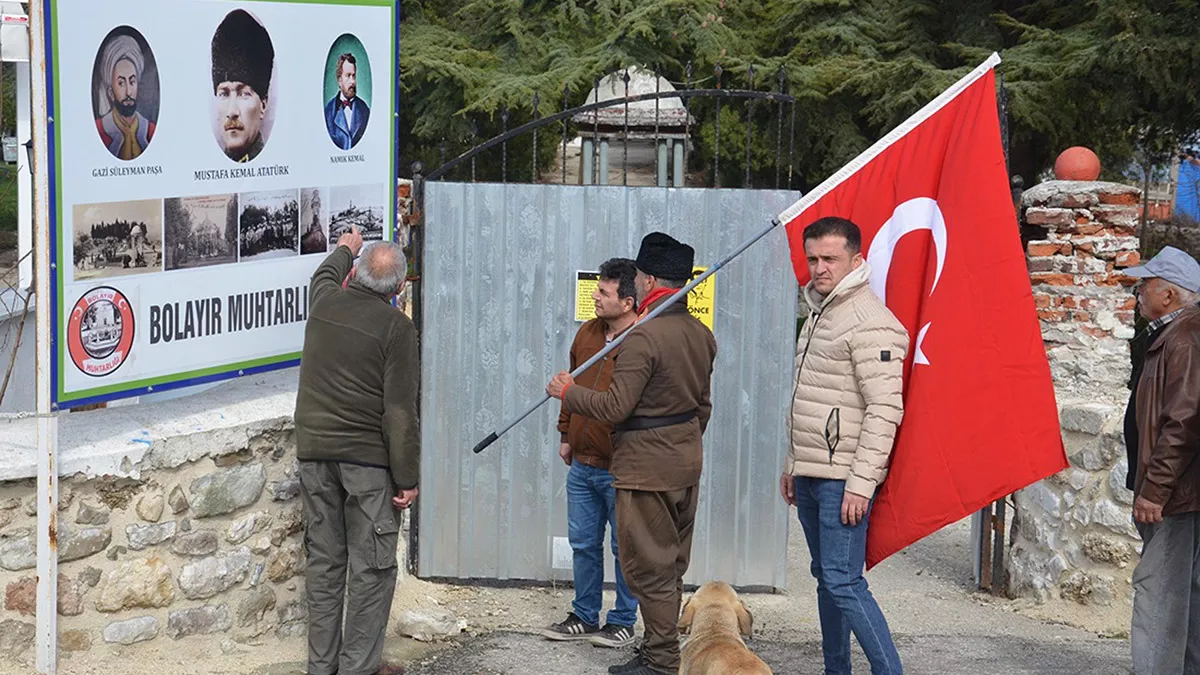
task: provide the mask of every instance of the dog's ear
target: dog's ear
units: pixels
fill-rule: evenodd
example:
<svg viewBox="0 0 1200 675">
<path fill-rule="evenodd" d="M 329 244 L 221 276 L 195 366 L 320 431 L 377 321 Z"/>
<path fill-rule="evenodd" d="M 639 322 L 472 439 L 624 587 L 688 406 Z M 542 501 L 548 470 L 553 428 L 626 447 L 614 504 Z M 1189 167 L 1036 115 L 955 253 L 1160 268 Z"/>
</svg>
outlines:
<svg viewBox="0 0 1200 675">
<path fill-rule="evenodd" d="M 692 597 L 689 597 L 683 606 L 681 615 L 678 622 L 677 627 L 680 632 L 685 634 L 690 633 L 690 628 L 694 619 L 696 609 L 692 604 Z"/>
<path fill-rule="evenodd" d="M 739 632 L 745 637 L 750 638 L 753 634 L 753 619 L 752 614 L 743 601 L 739 600 L 738 605 L 735 609 L 738 621 Z"/>
</svg>

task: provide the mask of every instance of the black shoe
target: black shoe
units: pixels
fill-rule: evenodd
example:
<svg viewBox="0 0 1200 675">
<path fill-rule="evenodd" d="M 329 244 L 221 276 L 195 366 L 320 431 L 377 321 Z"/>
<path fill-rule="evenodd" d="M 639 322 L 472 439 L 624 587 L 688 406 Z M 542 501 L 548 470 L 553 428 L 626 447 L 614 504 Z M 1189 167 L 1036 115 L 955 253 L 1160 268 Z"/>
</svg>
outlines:
<svg viewBox="0 0 1200 675">
<path fill-rule="evenodd" d="M 659 675 L 647 666 L 640 653 L 635 655 L 632 659 L 624 664 L 615 665 L 608 668 L 608 672 L 612 674 L 627 675 Z"/>
<path fill-rule="evenodd" d="M 589 642 L 595 646 L 611 648 L 622 648 L 632 645 L 635 641 L 636 637 L 632 626 L 625 626 L 608 623 L 601 628 L 599 632 L 589 638 Z"/>
<path fill-rule="evenodd" d="M 572 612 L 568 614 L 565 620 L 542 630 L 541 634 L 548 639 L 559 641 L 586 640 L 599 632 L 599 627 L 585 622 Z"/>
</svg>

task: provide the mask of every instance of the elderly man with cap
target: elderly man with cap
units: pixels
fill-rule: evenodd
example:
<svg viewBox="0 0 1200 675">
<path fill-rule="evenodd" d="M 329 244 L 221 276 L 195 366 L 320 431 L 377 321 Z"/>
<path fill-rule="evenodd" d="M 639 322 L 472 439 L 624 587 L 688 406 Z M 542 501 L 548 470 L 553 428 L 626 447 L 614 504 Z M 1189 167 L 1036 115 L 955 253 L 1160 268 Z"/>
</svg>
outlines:
<svg viewBox="0 0 1200 675">
<path fill-rule="evenodd" d="M 608 390 L 596 392 L 575 383 L 568 373 L 558 373 L 546 389 L 551 396 L 562 399 L 562 410 L 614 425 L 611 472 L 616 493 L 616 516 L 621 568 L 629 588 L 640 604 L 646 637 L 639 653 L 628 663 L 610 668 L 608 672 L 641 675 L 678 672 L 680 662 L 677 624 L 681 602 L 683 577 L 689 564 L 702 465 L 702 438 L 711 414 L 710 383 L 717 346 L 712 333 L 688 312 L 685 301 L 676 302 L 650 322 L 643 318 L 686 284 L 693 272 L 694 250 L 665 234 L 655 232 L 644 237 L 636 262 L 635 284 L 640 318 L 619 348 Z"/>
<path fill-rule="evenodd" d="M 256 158 L 266 144 L 262 132 L 273 69 L 274 50 L 268 32 L 254 17 L 244 10 L 238 9 L 229 13 L 218 27 L 211 44 L 212 82 L 221 148 L 229 158 L 237 162 L 248 162 Z"/>
<path fill-rule="evenodd" d="M 95 120 L 97 130 L 108 151 L 118 159 L 126 161 L 139 157 L 151 141 L 155 130 L 155 123 L 138 111 L 138 94 L 145 63 L 143 52 L 134 38 L 128 35 L 119 35 L 104 45 L 100 56 L 99 73 L 101 79 L 97 94 L 100 110 L 108 110 Z"/>
<path fill-rule="evenodd" d="M 1200 459 L 1200 307 L 1196 305 L 1200 292 L 1200 263 L 1184 252 L 1168 246 L 1145 265 L 1131 268 L 1125 273 L 1140 279 L 1136 289 L 1140 313 L 1149 321 L 1150 343 L 1136 388 L 1135 401 L 1137 445 L 1133 516 L 1144 543 L 1141 558 L 1133 574 L 1134 599 L 1131 644 L 1135 675 L 1177 675 L 1200 672 L 1200 573 Z"/>
</svg>

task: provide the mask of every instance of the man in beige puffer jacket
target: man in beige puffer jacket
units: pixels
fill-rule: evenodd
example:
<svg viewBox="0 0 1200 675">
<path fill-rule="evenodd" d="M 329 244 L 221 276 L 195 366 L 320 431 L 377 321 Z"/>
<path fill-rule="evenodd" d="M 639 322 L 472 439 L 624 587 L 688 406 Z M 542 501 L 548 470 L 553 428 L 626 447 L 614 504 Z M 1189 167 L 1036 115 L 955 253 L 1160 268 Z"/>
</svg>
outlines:
<svg viewBox="0 0 1200 675">
<path fill-rule="evenodd" d="M 850 632 L 854 633 L 869 660 L 873 675 L 901 674 L 900 660 L 885 620 L 862 575 L 864 569 L 868 519 L 875 492 L 885 477 L 896 430 L 902 418 L 903 366 L 909 340 L 906 329 L 869 287 L 870 269 L 862 254 L 861 230 L 849 220 L 830 217 L 814 222 L 804 230 L 804 246 L 812 279 L 802 291 L 811 310 L 798 341 L 794 399 L 789 419 L 791 447 L 781 478 L 781 494 L 787 503 L 796 507 L 812 557 L 811 571 L 818 583 L 818 602 L 826 674 L 850 674 Z"/>
</svg>

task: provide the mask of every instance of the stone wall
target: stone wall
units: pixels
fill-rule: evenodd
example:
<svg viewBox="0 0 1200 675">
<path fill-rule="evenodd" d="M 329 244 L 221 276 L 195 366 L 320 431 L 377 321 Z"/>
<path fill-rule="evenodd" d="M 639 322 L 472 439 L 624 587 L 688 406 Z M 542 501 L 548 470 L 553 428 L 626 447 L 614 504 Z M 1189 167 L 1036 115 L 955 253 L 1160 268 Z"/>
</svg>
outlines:
<svg viewBox="0 0 1200 675">
<path fill-rule="evenodd" d="M 1071 467 L 1018 493 L 1008 568 L 1011 594 L 1039 599 L 1064 598 L 1087 604 L 1108 605 L 1131 602 L 1131 569 L 1137 557 L 1139 541 L 1131 519 L 1132 493 L 1124 487 L 1127 467 L 1122 428 L 1130 374 L 1129 341 L 1134 336 L 1135 300 L 1129 288 L 1134 281 L 1121 270 L 1139 263 L 1137 222 L 1139 190 L 1118 184 L 1050 181 L 1023 193 L 1021 222 L 1035 237 L 1026 244 L 1035 302 L 1055 384 L 1064 441 Z"/>
</svg>

